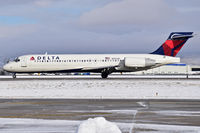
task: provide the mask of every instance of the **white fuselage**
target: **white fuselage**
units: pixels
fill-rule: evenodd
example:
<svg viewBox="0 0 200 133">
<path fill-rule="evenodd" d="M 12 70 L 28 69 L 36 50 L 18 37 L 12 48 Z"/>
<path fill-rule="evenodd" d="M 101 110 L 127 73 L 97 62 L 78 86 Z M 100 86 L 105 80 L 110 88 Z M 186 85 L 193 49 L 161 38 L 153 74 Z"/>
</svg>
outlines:
<svg viewBox="0 0 200 133">
<path fill-rule="evenodd" d="M 113 72 L 128 71 L 137 71 L 149 69 L 163 65 L 167 64 L 178 63 L 180 62 L 180 58 L 168 56 L 149 54 L 64 54 L 50 55 L 46 54 L 44 55 L 27 55 L 18 57 L 17 60 L 9 62 L 9 63 L 4 66 L 4 70 L 15 73 L 24 73 L 45 72 L 77 72 L 81 71 L 94 72 L 100 72 L 104 69 L 109 68 L 114 68 Z"/>
</svg>

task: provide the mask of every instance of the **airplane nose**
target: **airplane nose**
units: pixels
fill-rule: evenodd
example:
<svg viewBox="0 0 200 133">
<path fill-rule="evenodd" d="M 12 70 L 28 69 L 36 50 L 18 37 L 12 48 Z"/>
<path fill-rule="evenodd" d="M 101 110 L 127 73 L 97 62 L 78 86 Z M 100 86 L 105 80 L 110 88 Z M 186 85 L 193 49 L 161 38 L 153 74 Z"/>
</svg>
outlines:
<svg viewBox="0 0 200 133">
<path fill-rule="evenodd" d="M 3 70 L 8 71 L 10 70 L 10 68 L 8 64 L 7 64 L 3 66 Z"/>
<path fill-rule="evenodd" d="M 6 72 L 7 68 L 7 64 L 3 66 L 3 70 L 5 70 Z"/>
</svg>

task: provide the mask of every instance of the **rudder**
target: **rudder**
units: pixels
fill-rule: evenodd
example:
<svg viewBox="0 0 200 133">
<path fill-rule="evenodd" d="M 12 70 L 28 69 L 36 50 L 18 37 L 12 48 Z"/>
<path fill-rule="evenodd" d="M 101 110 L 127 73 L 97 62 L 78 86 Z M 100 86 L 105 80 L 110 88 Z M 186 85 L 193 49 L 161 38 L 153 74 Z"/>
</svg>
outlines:
<svg viewBox="0 0 200 133">
<path fill-rule="evenodd" d="M 193 32 L 172 32 L 166 41 L 155 51 L 150 54 L 156 54 L 170 56 L 176 56 L 180 50 L 189 38 L 193 37 Z"/>
</svg>

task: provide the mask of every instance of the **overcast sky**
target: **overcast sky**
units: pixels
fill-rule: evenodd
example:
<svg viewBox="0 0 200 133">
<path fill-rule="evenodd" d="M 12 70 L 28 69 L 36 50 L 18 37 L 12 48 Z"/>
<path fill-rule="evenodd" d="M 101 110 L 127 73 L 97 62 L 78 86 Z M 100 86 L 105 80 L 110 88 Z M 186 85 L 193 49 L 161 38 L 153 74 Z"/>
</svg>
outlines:
<svg viewBox="0 0 200 133">
<path fill-rule="evenodd" d="M 66 54 L 75 53 L 149 53 L 157 49 L 167 38 L 172 31 L 192 31 L 200 34 L 200 0 L 0 0 L 0 55 L 11 57 L 26 54 L 42 54 L 46 52 L 55 54 L 56 53 Z M 179 56 L 194 55 L 200 55 L 200 36 L 197 36 L 189 40 L 178 55 Z"/>
</svg>

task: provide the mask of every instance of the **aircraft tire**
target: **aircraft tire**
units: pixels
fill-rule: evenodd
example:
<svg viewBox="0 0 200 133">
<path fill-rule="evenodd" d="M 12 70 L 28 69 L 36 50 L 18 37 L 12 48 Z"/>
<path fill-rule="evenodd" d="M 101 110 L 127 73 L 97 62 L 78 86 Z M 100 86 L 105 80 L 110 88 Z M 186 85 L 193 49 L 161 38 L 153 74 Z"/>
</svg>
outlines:
<svg viewBox="0 0 200 133">
<path fill-rule="evenodd" d="M 12 76 L 14 80 L 16 77 L 16 73 L 15 74 L 14 72 Z"/>
<path fill-rule="evenodd" d="M 104 79 L 106 79 L 108 76 L 109 75 L 105 73 L 101 73 L 101 77 Z"/>
</svg>

